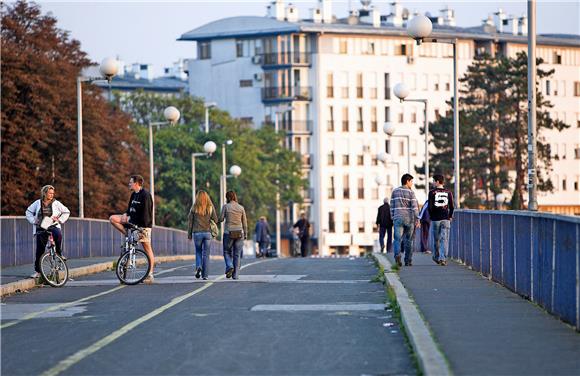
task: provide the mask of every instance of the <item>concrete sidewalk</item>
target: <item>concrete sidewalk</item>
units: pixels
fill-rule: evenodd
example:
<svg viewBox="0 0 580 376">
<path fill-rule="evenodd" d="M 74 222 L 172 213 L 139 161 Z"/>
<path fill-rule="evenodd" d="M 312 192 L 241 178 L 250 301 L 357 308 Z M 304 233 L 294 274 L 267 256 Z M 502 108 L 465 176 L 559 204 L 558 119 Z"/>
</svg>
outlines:
<svg viewBox="0 0 580 376">
<path fill-rule="evenodd" d="M 413 259 L 414 267 L 401 267 L 400 279 L 420 310 L 441 349 L 449 361 L 452 371 L 458 375 L 580 375 L 580 335 L 571 327 L 552 316 L 537 306 L 505 288 L 454 262 L 450 262 L 445 268 L 431 261 L 431 255 L 415 254 Z M 388 258 L 394 265 L 394 259 L 391 253 Z"/>
</svg>

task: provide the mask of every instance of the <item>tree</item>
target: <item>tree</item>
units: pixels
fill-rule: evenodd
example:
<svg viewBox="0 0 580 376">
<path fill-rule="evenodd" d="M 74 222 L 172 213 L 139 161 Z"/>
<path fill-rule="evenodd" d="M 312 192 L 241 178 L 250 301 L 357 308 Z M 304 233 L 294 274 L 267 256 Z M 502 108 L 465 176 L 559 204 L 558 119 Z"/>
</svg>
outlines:
<svg viewBox="0 0 580 376">
<path fill-rule="evenodd" d="M 1 32 L 2 62 L 2 154 L 2 214 L 22 215 L 29 204 L 39 197 L 39 188 L 46 184 L 55 185 L 58 198 L 70 208 L 74 216 L 78 214 L 76 79 L 83 68 L 91 64 L 85 52 L 80 49 L 80 42 L 69 38 L 69 33 L 57 28 L 57 20 L 49 15 L 42 15 L 39 7 L 33 3 L 20 1 L 8 6 L 2 3 L 2 28 Z M 146 159 L 138 141 L 129 127 L 129 120 L 126 115 L 112 108 L 101 96 L 100 89 L 86 85 L 83 89 L 84 139 L 85 216 L 102 218 L 126 208 L 128 192 L 124 189 L 129 173 L 141 169 Z"/>
<path fill-rule="evenodd" d="M 460 98 L 460 123 L 461 189 L 463 205 L 467 207 L 498 207 L 495 196 L 504 190 L 512 190 L 512 209 L 521 209 L 523 205 L 524 180 L 527 166 L 527 60 L 525 53 L 519 53 L 516 58 L 483 56 L 478 57 L 468 69 L 466 74 L 460 81 L 463 85 Z M 445 172 L 449 178 L 453 170 L 453 117 L 449 114 L 434 122 L 430 129 L 437 152 L 431 155 L 435 172 Z M 543 176 L 551 167 L 549 146 L 543 137 L 538 137 L 537 144 L 539 152 L 538 163 L 539 190 L 550 191 L 552 187 L 551 181 Z M 561 130 L 568 126 L 562 122 L 551 119 L 547 110 L 553 106 L 537 92 L 537 129 L 540 136 L 542 130 L 549 129 Z M 539 79 L 550 77 L 554 71 L 545 71 L 540 68 L 542 60 L 538 59 L 538 70 L 537 74 Z M 515 180 L 510 179 L 509 172 L 515 170 L 516 176 Z"/>
<path fill-rule="evenodd" d="M 228 188 L 237 191 L 240 203 L 245 206 L 251 227 L 260 215 L 273 214 L 276 188 L 276 178 L 279 177 L 281 189 L 281 202 L 300 202 L 301 198 L 299 193 L 307 183 L 300 175 L 300 160 L 297 154 L 283 148 L 276 148 L 282 136 L 276 135 L 272 127 L 266 126 L 256 130 L 230 117 L 227 112 L 214 109 L 210 111 L 211 130 L 207 135 L 201 129 L 205 119 L 204 100 L 187 96 L 179 98 L 170 98 L 140 91 L 126 95 L 116 94 L 116 99 L 120 107 L 134 119 L 133 127 L 138 134 L 144 147 L 148 149 L 148 123 L 162 120 L 163 110 L 170 105 L 177 107 L 181 113 L 180 123 L 174 127 L 166 126 L 154 130 L 154 137 L 156 221 L 159 225 L 185 228 L 187 221 L 187 215 L 192 203 L 191 182 L 191 152 L 202 152 L 204 143 L 210 140 L 218 144 L 218 150 L 211 158 L 196 158 L 196 180 L 198 189 L 204 189 L 209 192 L 215 206 L 219 211 L 219 183 L 222 170 L 221 145 L 230 138 L 235 142 L 227 148 L 227 168 L 236 163 L 243 169 L 240 178 L 228 179 Z M 276 164 L 282 167 L 276 172 Z"/>
</svg>

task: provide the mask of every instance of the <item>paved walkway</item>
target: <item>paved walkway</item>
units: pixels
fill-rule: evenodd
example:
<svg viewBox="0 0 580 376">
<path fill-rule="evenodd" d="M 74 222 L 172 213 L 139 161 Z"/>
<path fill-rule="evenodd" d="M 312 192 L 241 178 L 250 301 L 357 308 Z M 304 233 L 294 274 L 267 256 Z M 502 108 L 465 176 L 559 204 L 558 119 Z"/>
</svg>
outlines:
<svg viewBox="0 0 580 376">
<path fill-rule="evenodd" d="M 430 255 L 415 254 L 413 267 L 403 267 L 400 273 L 401 281 L 414 299 L 456 375 L 580 375 L 580 333 L 535 305 L 505 288 L 454 262 L 450 262 L 447 267 L 437 266 L 431 259 Z M 391 253 L 388 259 L 395 264 Z"/>
</svg>

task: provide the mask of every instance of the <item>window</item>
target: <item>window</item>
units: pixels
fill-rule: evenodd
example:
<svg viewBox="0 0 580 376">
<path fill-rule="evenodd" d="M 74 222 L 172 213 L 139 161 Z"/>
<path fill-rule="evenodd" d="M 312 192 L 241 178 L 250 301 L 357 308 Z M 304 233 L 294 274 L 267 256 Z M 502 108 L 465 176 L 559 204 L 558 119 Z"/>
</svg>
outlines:
<svg viewBox="0 0 580 376">
<path fill-rule="evenodd" d="M 365 228 L 364 221 L 362 220 L 360 220 L 356 223 L 358 223 L 358 231 L 359 233 L 363 233 L 365 232 Z"/>
<path fill-rule="evenodd" d="M 341 72 L 340 80 L 341 82 L 341 97 L 344 98 L 348 98 L 349 96 L 349 79 L 348 72 Z"/>
<path fill-rule="evenodd" d="M 391 99 L 390 77 L 390 75 L 389 73 L 385 73 L 384 76 L 384 99 Z M 579 87 L 580 89 L 580 84 Z"/>
<path fill-rule="evenodd" d="M 385 140 L 385 153 L 390 154 L 391 154 L 391 144 L 390 140 Z"/>
<path fill-rule="evenodd" d="M 417 113 L 415 109 L 411 115 L 411 122 L 413 123 L 417 123 Z"/>
<path fill-rule="evenodd" d="M 333 98 L 334 96 L 333 74 L 334 73 L 328 73 L 327 76 L 327 98 Z"/>
<path fill-rule="evenodd" d="M 239 40 L 236 40 L 236 57 L 243 57 L 243 41 Z"/>
<path fill-rule="evenodd" d="M 371 197 L 373 200 L 377 200 L 379 195 L 379 189 L 377 187 L 373 187 L 371 191 Z"/>
<path fill-rule="evenodd" d="M 558 86 L 558 81 L 555 80 L 553 86 L 553 94 L 554 96 L 558 96 L 558 91 L 559 93 Z"/>
<path fill-rule="evenodd" d="M 409 50 L 406 44 L 401 44 L 396 46 L 395 47 L 395 55 L 398 56 L 406 56 Z"/>
<path fill-rule="evenodd" d="M 561 152 L 561 159 L 566 159 L 566 153 L 567 155 L 566 150 L 567 152 L 566 148 L 566 144 L 562 144 L 561 147 L 562 145 Z"/>
<path fill-rule="evenodd" d="M 342 157 L 342 165 L 345 166 L 349 166 L 349 162 L 350 162 L 349 158 L 349 154 L 344 154 Z"/>
<path fill-rule="evenodd" d="M 390 122 L 390 107 L 386 106 L 384 109 L 384 114 L 385 122 Z"/>
<path fill-rule="evenodd" d="M 559 185 L 559 177 L 558 175 L 554 175 L 552 179 L 555 192 L 556 191 L 558 191 L 560 186 Z"/>
<path fill-rule="evenodd" d="M 211 57 L 211 42 L 207 41 L 203 42 L 198 42 L 198 59 L 202 60 L 205 59 L 210 59 Z"/>
<path fill-rule="evenodd" d="M 329 113 L 328 114 L 329 118 L 327 126 L 327 131 L 332 132 L 334 132 L 335 127 L 334 126 L 334 113 L 333 106 L 329 106 L 328 109 Z"/>
<path fill-rule="evenodd" d="M 332 176 L 330 177 L 329 178 L 329 182 L 328 195 L 328 199 L 333 199 L 335 198 L 335 194 L 334 177 Z"/>
<path fill-rule="evenodd" d="M 565 191 L 567 190 L 567 180 L 565 175 L 562 179 L 562 190 Z"/>
<path fill-rule="evenodd" d="M 327 156 L 327 162 L 329 166 L 334 166 L 335 162 L 334 153 L 334 151 L 330 151 Z"/>
<path fill-rule="evenodd" d="M 421 89 L 425 91 L 427 91 L 429 86 L 428 85 L 428 74 L 424 74 L 422 75 L 421 84 Z"/>
<path fill-rule="evenodd" d="M 575 81 L 574 84 L 574 96 L 579 97 L 580 97 L 580 81 Z"/>
<path fill-rule="evenodd" d="M 562 55 L 558 54 L 558 52 L 554 51 L 553 54 L 553 64 L 562 64 Z"/>
<path fill-rule="evenodd" d="M 411 156 L 417 156 L 418 145 L 417 140 L 411 140 Z"/>
<path fill-rule="evenodd" d="M 347 39 L 340 39 L 339 42 L 339 53 L 342 54 L 347 54 L 348 52 L 348 46 Z"/>
<path fill-rule="evenodd" d="M 333 213 L 332 211 L 328 213 L 328 227 L 329 233 L 334 233 L 335 231 L 335 220 L 334 211 Z"/>
<path fill-rule="evenodd" d="M 404 114 L 403 109 L 400 109 L 398 115 L 398 122 L 400 123 L 404 123 Z"/>
<path fill-rule="evenodd" d="M 575 159 L 580 159 L 580 145 L 576 144 L 575 147 L 574 151 Z"/>
<path fill-rule="evenodd" d="M 399 143 L 399 156 L 405 156 L 405 143 L 402 139 Z"/>
<path fill-rule="evenodd" d="M 343 232 L 348 233 L 350 232 L 350 216 L 348 211 L 345 211 L 343 214 Z"/>
<path fill-rule="evenodd" d="M 551 85 L 550 80 L 546 80 L 546 95 L 551 95 Z"/>
<path fill-rule="evenodd" d="M 376 155 L 372 155 L 371 158 L 371 165 L 373 166 L 377 166 L 378 164 L 378 159 Z"/>
<path fill-rule="evenodd" d="M 363 166 L 364 164 L 364 155 L 362 154 L 358 155 L 357 156 L 357 165 L 359 166 Z"/>
<path fill-rule="evenodd" d="M 439 75 L 435 75 L 434 78 L 434 89 L 435 91 L 439 91 L 440 87 L 440 81 L 439 83 L 440 78 Z"/>
<path fill-rule="evenodd" d="M 357 132 L 364 132 L 363 117 L 363 109 L 362 107 L 358 107 L 358 111 L 357 112 L 358 116 L 357 121 Z"/>
<path fill-rule="evenodd" d="M 363 74 L 361 73 L 357 73 L 357 85 L 356 92 L 357 98 L 363 98 Z"/>
<path fill-rule="evenodd" d="M 574 190 L 577 191 L 580 189 L 579 184 L 580 186 L 580 176 L 578 176 L 577 175 L 576 180 L 574 183 Z"/>
<path fill-rule="evenodd" d="M 358 199 L 364 199 L 364 178 L 359 178 L 358 181 L 358 190 L 357 188 Z"/>
<path fill-rule="evenodd" d="M 343 176 L 343 197 L 344 199 L 348 199 L 350 198 L 349 181 L 349 176 L 348 174 Z"/>
<path fill-rule="evenodd" d="M 240 80 L 240 87 L 252 87 L 253 85 L 253 80 Z"/>
<path fill-rule="evenodd" d="M 371 132 L 376 133 L 378 132 L 377 115 L 377 108 L 375 107 L 371 107 L 371 111 L 370 115 L 371 119 Z"/>
<path fill-rule="evenodd" d="M 342 131 L 345 132 L 349 132 L 349 114 L 348 107 L 343 107 L 342 116 Z"/>
</svg>

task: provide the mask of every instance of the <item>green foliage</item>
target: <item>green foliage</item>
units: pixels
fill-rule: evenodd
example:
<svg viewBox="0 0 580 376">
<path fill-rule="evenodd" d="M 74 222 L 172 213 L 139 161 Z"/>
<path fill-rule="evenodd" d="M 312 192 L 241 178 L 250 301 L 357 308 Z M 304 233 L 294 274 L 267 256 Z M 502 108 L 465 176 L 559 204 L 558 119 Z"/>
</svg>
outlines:
<svg viewBox="0 0 580 376">
<path fill-rule="evenodd" d="M 521 209 L 523 205 L 524 183 L 527 166 L 527 58 L 525 53 L 519 53 L 515 58 L 482 56 L 477 58 L 468 69 L 466 74 L 461 80 L 460 111 L 459 115 L 461 188 L 463 206 L 475 208 L 484 207 L 489 208 L 498 207 L 494 197 L 505 189 L 512 192 L 512 209 Z M 442 173 L 449 182 L 453 174 L 453 125 L 452 111 L 434 122 L 429 129 L 437 152 L 432 155 L 433 173 Z M 539 190 L 548 191 L 553 189 L 551 181 L 545 177 L 551 166 L 549 146 L 542 137 L 541 130 L 546 129 L 561 130 L 569 126 L 560 121 L 551 119 L 547 110 L 553 106 L 537 91 L 538 171 Z M 538 80 L 550 77 L 554 71 L 545 71 L 540 68 L 542 60 L 538 58 L 537 67 Z M 516 180 L 510 179 L 508 172 L 516 170 Z"/>
<path fill-rule="evenodd" d="M 233 144 L 226 147 L 226 174 L 234 163 L 242 168 L 242 173 L 239 178 L 227 178 L 227 189 L 236 191 L 240 202 L 246 209 L 251 230 L 260 215 L 273 216 L 276 191 L 276 180 L 279 179 L 281 190 L 281 206 L 288 202 L 301 202 L 300 190 L 305 188 L 306 182 L 300 175 L 300 160 L 298 154 L 278 146 L 282 141 L 282 135 L 276 135 L 272 126 L 265 126 L 257 130 L 230 117 L 228 113 L 214 108 L 210 109 L 210 134 L 204 134 L 205 110 L 203 100 L 187 96 L 180 98 L 173 98 L 142 92 L 136 92 L 129 95 L 116 95 L 118 105 L 134 119 L 133 126 L 141 140 L 144 148 L 148 150 L 148 122 L 163 121 L 163 110 L 171 104 L 181 111 L 181 119 L 176 126 L 154 127 L 155 190 L 156 210 L 156 223 L 163 226 L 185 228 L 187 223 L 187 215 L 192 203 L 191 154 L 202 152 L 204 143 L 208 141 L 216 142 L 218 148 L 212 157 L 196 157 L 196 187 L 207 191 L 219 212 L 219 183 L 222 172 L 222 145 L 229 139 L 233 139 Z"/>
</svg>

